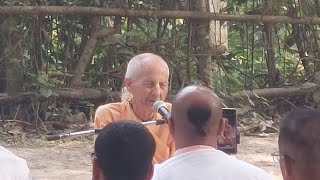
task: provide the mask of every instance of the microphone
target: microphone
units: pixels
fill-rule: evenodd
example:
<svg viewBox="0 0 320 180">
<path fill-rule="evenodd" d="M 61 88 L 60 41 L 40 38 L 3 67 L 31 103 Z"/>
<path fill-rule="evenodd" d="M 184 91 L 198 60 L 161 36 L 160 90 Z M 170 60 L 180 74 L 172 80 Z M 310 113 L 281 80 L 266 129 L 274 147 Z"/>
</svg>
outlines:
<svg viewBox="0 0 320 180">
<path fill-rule="evenodd" d="M 153 106 L 154 110 L 162 115 L 163 118 L 167 121 L 169 121 L 170 116 L 170 112 L 168 110 L 166 106 L 166 103 L 162 101 L 156 101 Z"/>
<path fill-rule="evenodd" d="M 66 138 L 71 137 L 75 137 L 88 135 L 92 135 L 99 134 L 102 129 L 102 128 L 100 129 L 87 130 L 83 131 L 75 132 L 59 134 L 47 135 L 47 139 L 48 141 L 52 141 Z M 146 126 L 151 125 L 159 125 L 166 124 L 167 122 L 167 120 L 160 119 L 162 120 L 155 120 L 142 122 L 141 124 Z"/>
<path fill-rule="evenodd" d="M 153 105 L 154 110 L 160 114 L 164 119 L 159 119 L 147 121 L 140 123 L 143 125 L 159 125 L 166 124 L 168 121 L 170 117 L 170 113 L 167 108 L 166 105 L 166 103 L 162 101 L 156 101 Z M 73 132 L 69 133 L 59 134 L 47 135 L 47 140 L 50 141 L 62 139 L 69 137 L 74 137 L 86 135 L 90 135 L 99 134 L 99 132 L 103 129 L 92 129 L 94 130 L 89 130 L 77 132 Z"/>
</svg>

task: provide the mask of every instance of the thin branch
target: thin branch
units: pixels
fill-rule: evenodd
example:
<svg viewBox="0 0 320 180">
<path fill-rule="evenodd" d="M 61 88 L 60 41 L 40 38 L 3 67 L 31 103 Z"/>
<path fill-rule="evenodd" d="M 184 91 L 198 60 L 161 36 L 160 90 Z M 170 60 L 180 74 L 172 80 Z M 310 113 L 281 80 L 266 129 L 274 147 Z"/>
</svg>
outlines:
<svg viewBox="0 0 320 180">
<path fill-rule="evenodd" d="M 307 83 L 297 86 L 292 86 L 280 88 L 268 88 L 264 89 L 246 90 L 237 92 L 232 94 L 231 97 L 236 99 L 245 97 L 254 98 L 265 97 L 263 98 L 278 97 L 290 97 L 303 96 L 307 96 L 311 94 L 319 88 L 316 84 L 312 83 Z"/>
<path fill-rule="evenodd" d="M 16 120 L 18 113 L 20 109 L 21 104 L 19 104 L 16 112 L 13 120 Z"/>
<path fill-rule="evenodd" d="M 33 126 L 33 125 L 25 121 L 19 120 L 3 120 L 3 122 L 14 122 L 23 123 L 29 125 L 29 126 Z"/>
<path fill-rule="evenodd" d="M 24 15 L 45 14 L 53 14 L 76 15 L 84 15 L 88 16 L 92 15 L 97 16 L 120 16 L 124 17 L 147 18 L 163 18 L 180 19 L 178 18 L 187 19 L 195 19 L 223 21 L 247 22 L 264 23 L 279 23 L 302 24 L 320 24 L 320 18 L 316 17 L 307 17 L 295 18 L 287 16 L 273 16 L 251 15 L 231 15 L 219 13 L 215 13 L 194 11 L 187 11 L 159 10 L 132 10 L 128 9 L 106 8 L 91 7 L 73 6 L 0 6 L 0 15 L 19 15 L 26 14 Z"/>
</svg>

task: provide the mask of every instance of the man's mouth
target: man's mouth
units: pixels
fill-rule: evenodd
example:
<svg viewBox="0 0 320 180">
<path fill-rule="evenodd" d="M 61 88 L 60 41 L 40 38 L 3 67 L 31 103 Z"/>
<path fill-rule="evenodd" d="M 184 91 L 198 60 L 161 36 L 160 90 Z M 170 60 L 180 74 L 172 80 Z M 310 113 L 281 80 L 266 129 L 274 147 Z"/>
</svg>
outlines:
<svg viewBox="0 0 320 180">
<path fill-rule="evenodd" d="M 157 101 L 159 100 L 149 100 L 149 102 L 153 104 Z"/>
</svg>

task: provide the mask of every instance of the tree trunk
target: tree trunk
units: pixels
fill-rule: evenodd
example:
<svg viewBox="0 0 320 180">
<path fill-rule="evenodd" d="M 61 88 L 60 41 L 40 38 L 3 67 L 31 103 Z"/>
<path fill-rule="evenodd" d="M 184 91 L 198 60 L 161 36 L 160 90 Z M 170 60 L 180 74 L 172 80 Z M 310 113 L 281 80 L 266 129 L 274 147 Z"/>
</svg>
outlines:
<svg viewBox="0 0 320 180">
<path fill-rule="evenodd" d="M 113 70 L 113 66 L 115 63 L 117 48 L 114 44 L 107 46 L 107 55 L 104 57 L 103 62 L 103 75 L 101 76 L 100 83 L 101 87 L 104 88 L 111 87 L 109 86 L 114 84 L 113 82 L 112 84 L 113 79 L 109 77 L 111 77 L 113 76 L 109 74 Z M 113 24 L 114 33 L 117 34 L 122 35 L 121 28 L 123 16 L 115 16 L 113 20 Z M 125 0 L 119 0 L 114 2 L 112 6 L 112 7 L 119 8 L 124 8 L 128 9 L 131 8 L 132 4 L 131 5 L 132 2 Z M 113 87 L 113 90 L 120 90 L 114 87 Z M 110 16 L 109 21 L 112 21 L 112 17 L 111 18 Z"/>
<path fill-rule="evenodd" d="M 292 29 L 293 29 L 292 33 L 297 47 L 300 58 L 301 61 L 305 71 L 306 75 L 310 75 L 312 71 L 310 66 L 309 61 L 306 55 L 306 52 L 305 47 L 303 43 L 303 41 L 301 29 L 302 26 L 298 25 L 300 24 L 292 24 Z M 290 4 L 288 13 L 289 13 L 290 16 L 295 17 L 296 17 L 297 13 L 298 10 L 295 7 L 295 1 L 293 0 L 289 0 L 289 4 Z"/>
<path fill-rule="evenodd" d="M 274 34 L 274 25 L 270 23 L 267 23 L 264 25 L 265 31 L 267 54 L 267 61 L 268 79 L 268 83 L 270 88 L 275 87 L 277 82 L 277 73 L 275 56 L 274 47 L 274 40 L 273 42 Z M 264 5 L 268 15 L 272 15 L 273 13 L 273 5 L 271 0 L 265 0 Z"/>
<path fill-rule="evenodd" d="M 94 100 L 105 100 L 105 99 L 109 102 L 115 102 L 120 101 L 120 92 L 112 92 L 107 89 L 99 88 L 101 89 L 80 88 L 73 88 L 75 89 L 69 88 L 61 88 L 63 89 L 59 89 L 53 90 L 54 93 L 58 95 L 57 99 L 69 99 Z M 14 102 L 22 102 L 27 101 L 31 98 L 36 98 L 37 93 L 33 92 L 22 92 L 24 93 L 19 93 L 13 96 L 12 96 L 5 94 L 0 94 L 0 105 L 3 105 Z"/>
<path fill-rule="evenodd" d="M 290 97 L 303 96 L 307 96 L 311 94 L 316 91 L 319 87 L 314 83 L 307 83 L 297 86 L 292 86 L 280 88 L 267 88 L 263 89 L 247 90 L 238 92 L 231 95 L 232 98 L 237 99 L 257 98 L 260 99 L 260 97 L 268 98 L 283 97 Z"/>
<path fill-rule="evenodd" d="M 116 48 L 114 45 L 110 45 L 112 46 L 109 46 L 107 51 L 108 51 L 107 55 L 104 59 L 103 64 L 103 72 L 109 72 L 112 68 L 113 63 L 115 58 L 116 58 Z M 114 22 L 114 30 L 116 34 L 121 34 L 121 21 L 122 17 L 116 16 Z M 108 73 L 107 73 L 103 75 L 101 81 L 101 87 L 106 88 L 107 88 L 110 80 L 109 77 L 110 77 Z"/>
<path fill-rule="evenodd" d="M 305 72 L 306 75 L 310 75 L 312 71 L 310 66 L 308 58 L 306 54 L 305 45 L 304 47 L 303 40 L 301 30 L 301 26 L 295 24 L 294 26 L 293 24 L 293 33 L 296 45 L 297 45 L 297 47 L 300 59 L 304 68 Z"/>
<path fill-rule="evenodd" d="M 209 53 L 209 46 L 208 48 L 209 40 L 209 21 L 207 20 L 194 20 L 192 22 L 195 34 L 194 45 L 195 51 L 197 55 L 195 56 L 197 59 L 197 70 L 199 77 L 199 78 L 203 85 L 207 87 L 212 89 L 213 87 L 212 82 L 213 84 L 212 71 L 212 66 L 211 57 Z M 197 10 L 201 12 L 207 12 L 208 8 L 208 5 L 206 0 L 198 0 L 196 4 L 195 10 Z"/>
<path fill-rule="evenodd" d="M 6 74 L 7 84 L 6 92 L 10 95 L 14 95 L 18 92 L 22 90 L 23 80 L 22 62 L 23 60 L 23 53 L 21 45 L 21 37 L 20 32 L 14 30 L 10 31 L 10 29 L 14 29 L 15 25 L 16 27 L 17 21 L 16 17 L 10 17 L 6 19 L 7 23 L 8 28 L 9 27 L 5 33 L 7 38 L 6 47 L 4 51 L 4 61 Z"/>
<path fill-rule="evenodd" d="M 313 31 L 314 41 L 316 48 L 314 51 L 316 57 L 319 57 L 316 59 L 319 59 L 320 58 L 320 54 L 319 39 L 318 26 L 314 27 L 313 26 Z M 320 17 L 320 10 L 319 12 L 320 6 L 320 0 L 315 0 L 315 8 L 317 16 L 318 17 Z M 314 61 L 315 67 L 315 71 L 319 71 L 320 69 L 320 62 L 318 61 Z"/>
<path fill-rule="evenodd" d="M 273 24 L 265 24 L 266 43 L 267 49 L 267 60 L 268 78 L 268 83 L 270 88 L 275 87 L 277 82 L 277 73 L 275 56 L 273 42 L 274 44 L 273 37 L 274 39 L 274 34 L 273 29 L 274 31 Z"/>
<path fill-rule="evenodd" d="M 33 27 L 34 25 L 33 37 L 34 43 L 33 41 L 34 47 L 34 58 L 33 63 L 34 73 L 37 73 L 42 71 L 43 69 L 43 62 L 42 49 L 41 32 L 41 21 L 40 23 L 41 17 L 40 19 L 39 15 L 36 15 L 33 21 L 34 21 Z"/>
<path fill-rule="evenodd" d="M 84 73 L 88 64 L 92 58 L 97 44 L 99 38 L 107 36 L 113 33 L 115 31 L 111 28 L 100 28 L 99 21 L 99 17 L 94 17 L 92 23 L 92 31 L 91 36 L 87 41 L 81 56 L 73 71 L 74 75 L 71 80 L 70 85 L 72 87 L 80 87 L 82 86 L 82 82 L 81 80 Z"/>
</svg>

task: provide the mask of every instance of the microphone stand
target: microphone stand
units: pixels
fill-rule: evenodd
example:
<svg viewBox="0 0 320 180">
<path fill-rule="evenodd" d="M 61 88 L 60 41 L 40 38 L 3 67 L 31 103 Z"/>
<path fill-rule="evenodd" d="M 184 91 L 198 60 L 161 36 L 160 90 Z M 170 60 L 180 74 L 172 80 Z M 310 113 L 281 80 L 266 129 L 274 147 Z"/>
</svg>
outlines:
<svg viewBox="0 0 320 180">
<path fill-rule="evenodd" d="M 103 129 L 101 128 L 102 129 L 97 129 L 81 131 L 77 132 L 65 133 L 61 134 L 47 135 L 47 139 L 48 141 L 52 141 L 62 139 L 69 137 L 76 137 L 81 136 L 92 135 L 99 134 L 99 132 Z M 155 120 L 142 122 L 141 124 L 146 126 L 151 125 L 160 125 L 168 123 L 166 122 L 168 121 L 162 119 L 160 120 Z"/>
</svg>

